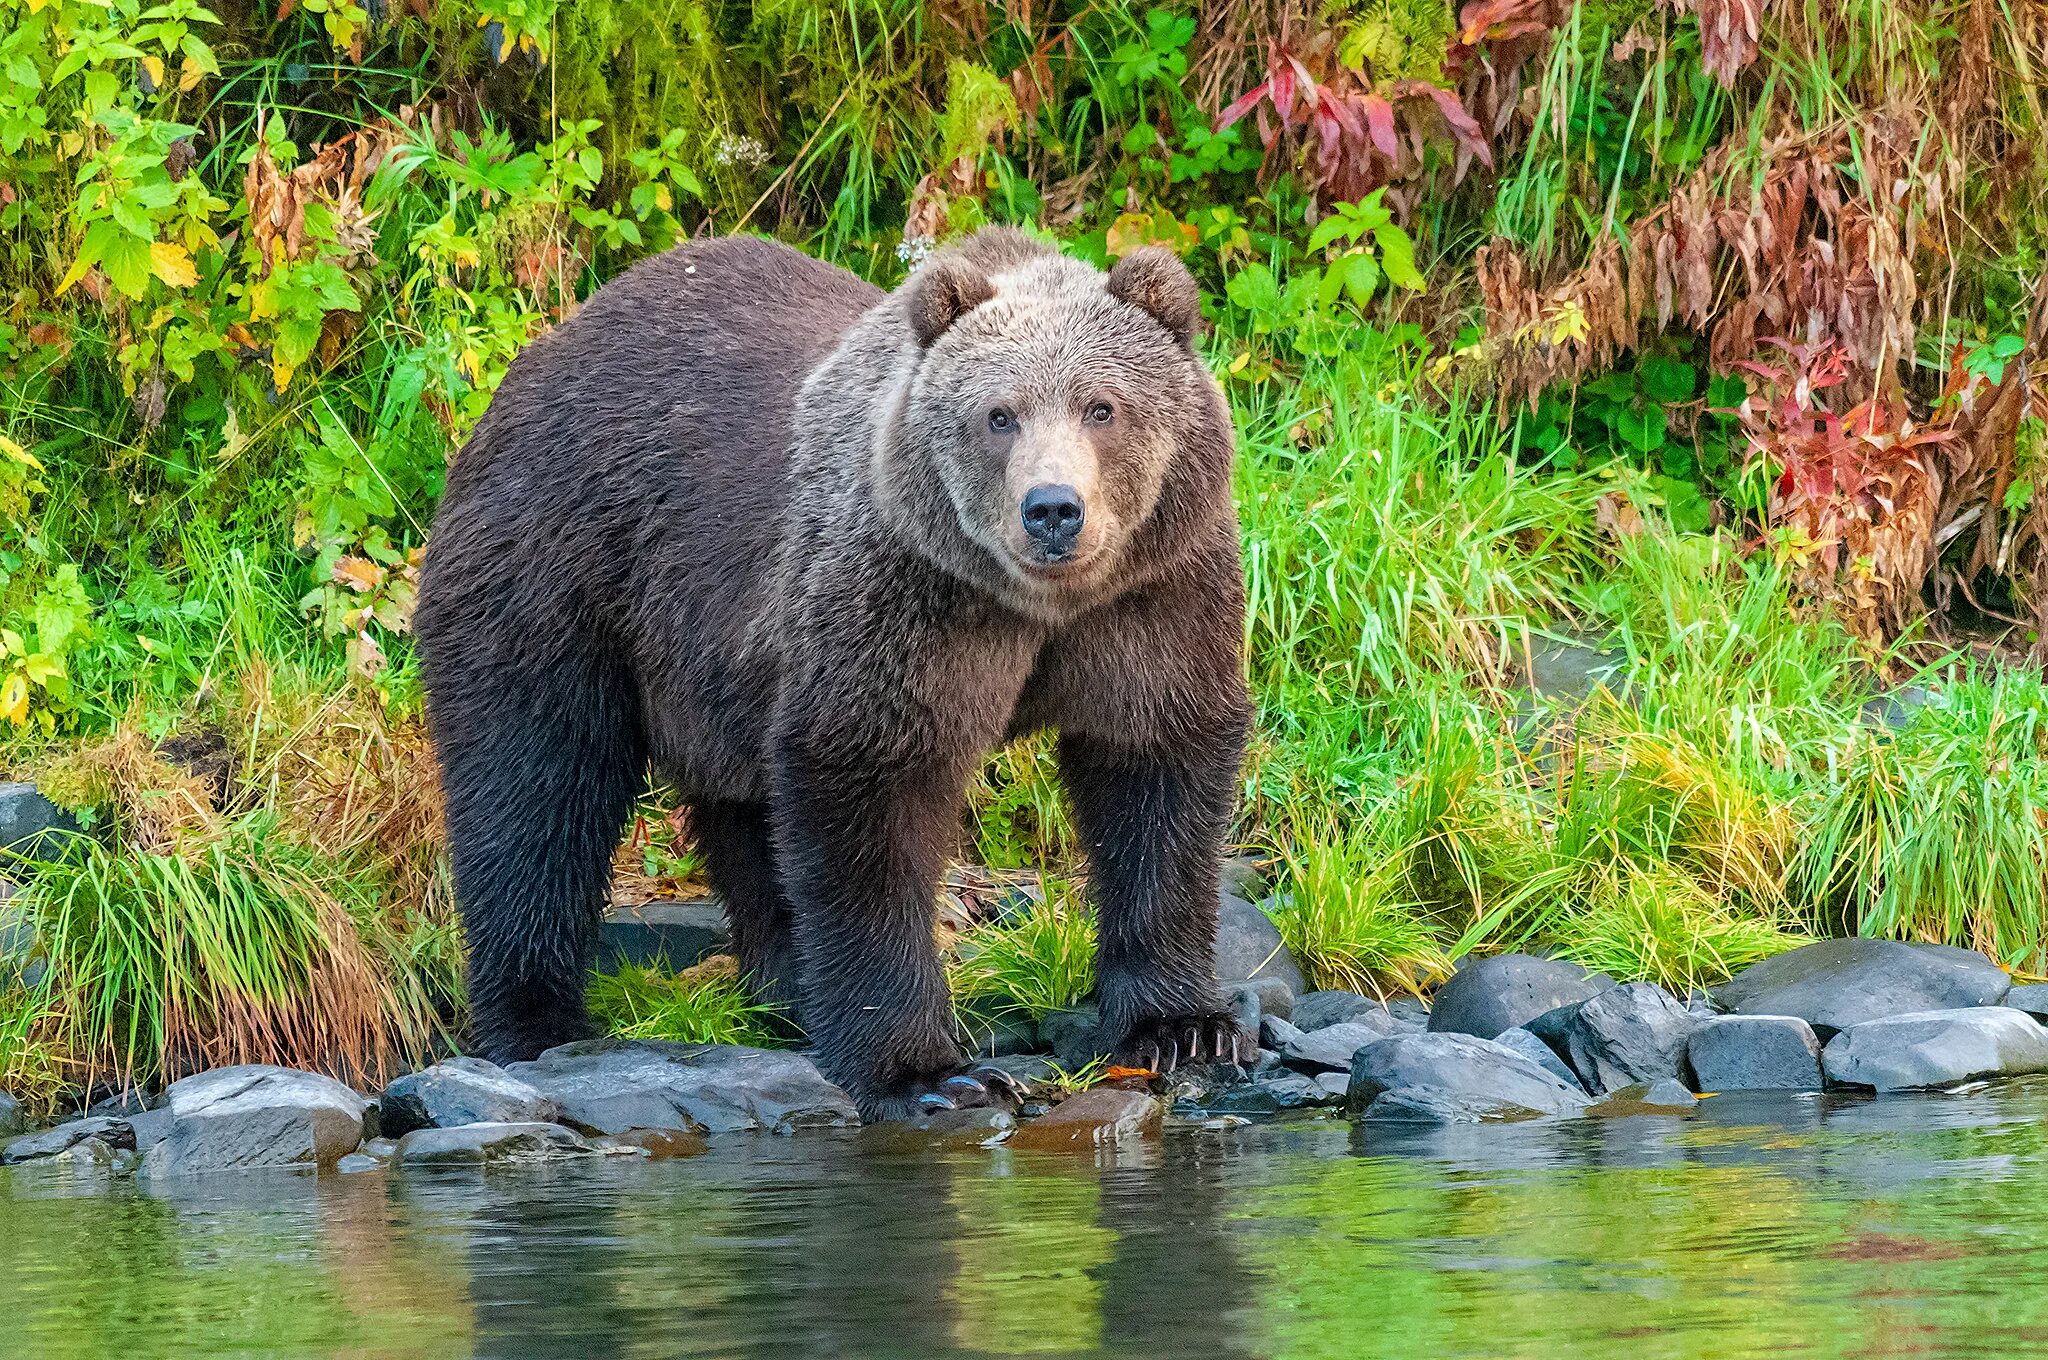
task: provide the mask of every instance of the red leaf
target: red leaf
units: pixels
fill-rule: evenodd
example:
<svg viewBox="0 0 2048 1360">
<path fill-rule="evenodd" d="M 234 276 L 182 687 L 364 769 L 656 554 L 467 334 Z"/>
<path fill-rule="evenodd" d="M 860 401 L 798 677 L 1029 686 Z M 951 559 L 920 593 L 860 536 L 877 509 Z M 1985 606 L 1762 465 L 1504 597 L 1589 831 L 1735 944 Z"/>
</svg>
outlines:
<svg viewBox="0 0 2048 1360">
<path fill-rule="evenodd" d="M 1363 99 L 1365 120 L 1370 130 L 1370 140 L 1377 149 L 1390 160 L 1397 159 L 1398 146 L 1392 105 L 1385 99 L 1377 95 L 1368 95 Z"/>
<path fill-rule="evenodd" d="M 1267 99 L 1271 92 L 1271 81 L 1259 84 L 1226 106 L 1219 115 L 1212 131 L 1220 132 L 1240 120 L 1263 100 Z"/>
</svg>

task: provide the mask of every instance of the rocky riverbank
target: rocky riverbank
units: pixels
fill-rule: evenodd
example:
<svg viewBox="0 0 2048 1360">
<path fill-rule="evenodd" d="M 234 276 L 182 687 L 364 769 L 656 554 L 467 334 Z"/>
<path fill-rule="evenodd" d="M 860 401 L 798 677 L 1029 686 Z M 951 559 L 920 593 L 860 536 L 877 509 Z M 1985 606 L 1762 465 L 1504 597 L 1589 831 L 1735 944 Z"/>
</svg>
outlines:
<svg viewBox="0 0 2048 1360">
<path fill-rule="evenodd" d="M 1139 1073 L 1077 1092 L 1071 1076 L 1096 1056 L 1092 1012 L 1082 1007 L 1006 1033 L 1015 1051 L 987 1059 L 1016 1077 L 1028 1095 L 1021 1110 L 940 1110 L 889 1135 L 1050 1151 L 1087 1150 L 1157 1135 L 1167 1118 L 1215 1122 L 1310 1112 L 1376 1123 L 1436 1123 L 1681 1114 L 1708 1094 L 1746 1090 L 1903 1092 L 2048 1071 L 2048 987 L 2016 987 L 1982 955 L 1946 947 L 1848 938 L 1814 944 L 1759 964 L 1710 992 L 1679 999 L 1648 983 L 1623 984 L 1557 960 L 1514 954 L 1471 961 L 1424 1002 L 1296 990 L 1260 957 L 1258 978 L 1224 985 L 1225 997 L 1262 1043 L 1250 1069 L 1200 1067 L 1150 1079 Z M 0 1165 L 57 1167 L 158 1180 L 251 1167 L 370 1169 L 695 1154 L 719 1136 L 856 1127 L 855 1105 L 801 1053 L 730 1046 L 608 1040 L 568 1045 L 510 1068 L 454 1057 L 365 1094 L 317 1073 L 248 1065 L 198 1073 L 148 1096 L 129 1093 L 48 1129 L 27 1133 L 18 1104 L 0 1097 Z"/>
</svg>

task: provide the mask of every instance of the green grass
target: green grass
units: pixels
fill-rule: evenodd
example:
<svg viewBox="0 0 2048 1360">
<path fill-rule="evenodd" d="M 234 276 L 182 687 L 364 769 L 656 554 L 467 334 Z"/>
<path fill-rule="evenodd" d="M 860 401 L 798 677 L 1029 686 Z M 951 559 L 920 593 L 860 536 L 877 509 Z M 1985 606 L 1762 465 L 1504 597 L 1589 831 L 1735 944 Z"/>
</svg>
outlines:
<svg viewBox="0 0 2048 1360">
<path fill-rule="evenodd" d="M 614 973 L 594 975 L 587 995 L 593 1018 L 609 1033 L 620 1038 L 664 1040 L 697 1044 L 735 1044 L 780 1048 L 788 1042 L 789 1029 L 778 1007 L 758 1001 L 742 981 L 724 976 L 689 978 L 627 964 Z"/>
<path fill-rule="evenodd" d="M 81 1086 L 96 1078 L 159 1082 L 211 1066 L 263 1061 L 322 1069 L 364 1085 L 375 1085 L 423 1059 L 441 1032 L 440 1007 L 456 986 L 443 951 L 407 936 L 404 922 L 392 919 L 366 872 L 286 841 L 271 814 L 258 812 L 220 826 L 198 828 L 158 851 L 119 851 L 80 837 L 60 856 L 32 867 L 17 903 L 34 927 L 46 971 L 9 1012 L 0 1065 L 38 1067 L 59 1054 Z"/>
<path fill-rule="evenodd" d="M 963 932 L 950 959 L 949 979 L 956 1005 L 970 1018 L 979 1012 L 1036 1018 L 1084 1000 L 1093 991 L 1096 935 L 1093 916 L 1062 881 L 1050 881 L 1044 899 L 1004 921 L 981 925 Z"/>
</svg>

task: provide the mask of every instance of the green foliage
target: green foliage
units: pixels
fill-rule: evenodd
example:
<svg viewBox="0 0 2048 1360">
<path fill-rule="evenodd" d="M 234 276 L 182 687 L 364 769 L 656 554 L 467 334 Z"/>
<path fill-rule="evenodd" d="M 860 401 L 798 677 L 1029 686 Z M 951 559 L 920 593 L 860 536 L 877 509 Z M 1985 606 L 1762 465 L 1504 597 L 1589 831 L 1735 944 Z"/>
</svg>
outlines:
<svg viewBox="0 0 2048 1360">
<path fill-rule="evenodd" d="M 666 1040 L 699 1044 L 736 1044 L 777 1048 L 787 1043 L 787 1021 L 777 1006 L 758 1001 L 741 980 L 717 976 L 691 978 L 628 964 L 613 974 L 593 974 L 587 999 L 594 1019 L 608 1032 L 621 1038 Z"/>
<path fill-rule="evenodd" d="M 1022 1014 L 1033 1019 L 1082 1001 L 1093 991 L 1096 935 L 1094 918 L 1065 883 L 1048 882 L 1045 898 L 1007 919 L 971 928 L 958 939 L 948 970 L 955 1003 L 966 1010 Z"/>
</svg>

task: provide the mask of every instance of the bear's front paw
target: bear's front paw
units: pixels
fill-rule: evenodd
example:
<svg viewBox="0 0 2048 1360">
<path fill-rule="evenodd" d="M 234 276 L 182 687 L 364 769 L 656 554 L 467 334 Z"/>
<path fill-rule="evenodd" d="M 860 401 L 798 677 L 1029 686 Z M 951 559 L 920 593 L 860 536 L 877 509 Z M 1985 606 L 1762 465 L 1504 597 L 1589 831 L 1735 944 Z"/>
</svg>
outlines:
<svg viewBox="0 0 2048 1360">
<path fill-rule="evenodd" d="M 1190 1016 L 1165 1017 L 1137 1022 L 1116 1047 L 1113 1063 L 1120 1066 L 1167 1074 L 1182 1064 L 1211 1063 L 1247 1064 L 1256 1058 L 1257 1040 L 1243 1032 L 1229 1013 Z"/>
<path fill-rule="evenodd" d="M 1008 1072 L 991 1066 L 975 1065 L 950 1073 L 912 1078 L 859 1102 L 864 1121 L 910 1120 L 939 1110 L 989 1107 L 1013 1109 L 1022 1102 L 1025 1091 L 1021 1083 Z"/>
</svg>

